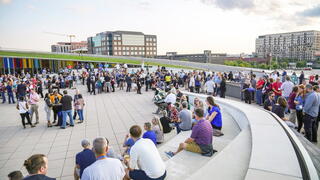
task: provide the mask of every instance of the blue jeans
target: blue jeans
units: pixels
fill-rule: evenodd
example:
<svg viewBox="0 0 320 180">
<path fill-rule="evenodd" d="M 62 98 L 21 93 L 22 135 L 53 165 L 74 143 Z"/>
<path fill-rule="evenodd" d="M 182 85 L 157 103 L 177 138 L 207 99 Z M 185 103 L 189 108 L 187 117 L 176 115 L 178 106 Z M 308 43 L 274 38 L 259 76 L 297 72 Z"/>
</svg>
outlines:
<svg viewBox="0 0 320 180">
<path fill-rule="evenodd" d="M 8 99 L 9 103 L 15 103 L 14 99 L 14 95 L 13 92 L 8 92 Z"/>
<path fill-rule="evenodd" d="M 83 109 L 79 109 L 78 111 L 77 109 L 77 113 L 79 116 L 80 121 L 83 121 L 84 120 L 83 113 Z"/>
<path fill-rule="evenodd" d="M 261 105 L 262 103 L 262 90 L 257 90 L 256 93 L 256 98 L 257 104 Z"/>
<path fill-rule="evenodd" d="M 1 92 L 1 96 L 3 100 L 2 103 L 5 103 L 6 101 L 6 99 L 5 92 Z"/>
<path fill-rule="evenodd" d="M 187 130 L 181 129 L 179 125 L 182 123 L 178 123 L 176 122 L 174 123 L 177 131 L 177 135 L 178 134 L 182 131 L 188 131 L 191 129 Z"/>
<path fill-rule="evenodd" d="M 72 114 L 72 110 L 68 110 L 66 111 L 62 111 L 63 119 L 62 126 L 60 127 L 65 128 L 66 126 L 66 119 L 68 115 L 70 120 L 70 125 L 72 125 L 73 127 L 74 123 Z"/>
</svg>

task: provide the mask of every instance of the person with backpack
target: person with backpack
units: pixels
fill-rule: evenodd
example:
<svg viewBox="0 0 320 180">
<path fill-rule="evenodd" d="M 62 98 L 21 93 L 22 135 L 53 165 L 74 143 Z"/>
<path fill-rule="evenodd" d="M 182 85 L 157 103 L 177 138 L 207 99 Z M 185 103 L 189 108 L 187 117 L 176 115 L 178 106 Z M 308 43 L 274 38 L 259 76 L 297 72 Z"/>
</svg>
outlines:
<svg viewBox="0 0 320 180">
<path fill-rule="evenodd" d="M 23 96 L 21 96 L 20 95 L 19 100 L 16 107 L 19 111 L 21 118 L 23 127 L 25 130 L 26 126 L 25 119 L 27 119 L 28 124 L 30 124 L 32 128 L 36 126 L 32 124 L 31 121 L 29 114 L 29 107 Z"/>
</svg>

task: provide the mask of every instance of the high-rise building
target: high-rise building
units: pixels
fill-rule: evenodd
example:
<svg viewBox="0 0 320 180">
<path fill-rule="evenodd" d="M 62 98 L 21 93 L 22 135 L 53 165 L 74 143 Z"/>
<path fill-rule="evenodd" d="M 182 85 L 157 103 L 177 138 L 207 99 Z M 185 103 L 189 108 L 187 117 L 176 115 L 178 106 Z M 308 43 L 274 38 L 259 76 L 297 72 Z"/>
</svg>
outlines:
<svg viewBox="0 0 320 180">
<path fill-rule="evenodd" d="M 94 37 L 90 37 L 87 39 L 88 45 L 88 53 L 91 54 L 109 55 L 114 56 L 126 56 L 149 57 L 155 57 L 157 54 L 157 39 L 156 35 L 146 35 L 141 32 L 123 31 L 107 31 L 96 34 Z"/>
<path fill-rule="evenodd" d="M 259 36 L 256 40 L 256 50 L 255 52 L 257 56 L 262 58 L 266 58 L 271 55 L 273 57 L 280 58 L 287 58 L 301 60 L 313 61 L 317 59 L 315 55 L 320 49 L 320 31 L 311 30 L 309 31 L 292 32 L 284 33 L 273 34 L 263 35 Z"/>
<path fill-rule="evenodd" d="M 82 41 L 78 42 L 58 42 L 57 44 L 53 45 L 51 45 L 51 52 L 68 53 L 70 53 L 77 50 L 82 50 L 86 51 L 87 47 L 87 42 L 85 41 Z"/>
</svg>

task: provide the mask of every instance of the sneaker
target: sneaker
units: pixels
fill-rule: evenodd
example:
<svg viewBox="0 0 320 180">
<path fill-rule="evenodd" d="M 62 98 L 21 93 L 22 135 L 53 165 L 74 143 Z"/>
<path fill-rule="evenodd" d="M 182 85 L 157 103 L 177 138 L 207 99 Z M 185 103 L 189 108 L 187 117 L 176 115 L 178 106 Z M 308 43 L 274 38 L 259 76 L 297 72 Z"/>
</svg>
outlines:
<svg viewBox="0 0 320 180">
<path fill-rule="evenodd" d="M 67 129 L 64 127 L 60 127 L 60 129 Z"/>
<path fill-rule="evenodd" d="M 70 125 L 70 127 L 74 127 L 74 125 Z"/>
<path fill-rule="evenodd" d="M 171 151 L 167 152 L 165 152 L 168 158 L 172 158 L 174 155 L 175 154 Z"/>
<path fill-rule="evenodd" d="M 31 125 L 31 128 L 35 127 L 35 125 Z"/>
</svg>

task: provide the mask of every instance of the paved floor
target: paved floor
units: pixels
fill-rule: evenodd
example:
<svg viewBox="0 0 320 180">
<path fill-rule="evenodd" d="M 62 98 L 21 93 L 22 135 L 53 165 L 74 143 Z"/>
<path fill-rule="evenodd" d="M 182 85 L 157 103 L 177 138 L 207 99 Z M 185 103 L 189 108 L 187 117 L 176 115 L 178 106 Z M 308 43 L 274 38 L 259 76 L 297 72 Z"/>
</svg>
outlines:
<svg viewBox="0 0 320 180">
<path fill-rule="evenodd" d="M 81 92 L 84 96 L 86 103 L 84 112 L 85 118 L 85 123 L 81 124 L 76 124 L 74 128 L 69 127 L 64 130 L 56 127 L 50 128 L 46 127 L 44 108 L 44 102 L 41 102 L 39 109 L 40 113 L 40 124 L 34 128 L 23 129 L 21 123 L 21 119 L 14 105 L 4 104 L 0 104 L 0 177 L 6 177 L 8 173 L 14 170 L 20 170 L 26 175 L 27 173 L 23 165 L 24 160 L 33 154 L 40 153 L 48 155 L 49 161 L 49 167 L 48 176 L 53 177 L 57 177 L 57 179 L 72 179 L 75 157 L 76 153 L 82 150 L 80 142 L 84 137 L 91 141 L 96 137 L 103 136 L 108 138 L 113 149 L 119 154 L 122 150 L 121 146 L 130 126 L 137 124 L 141 125 L 145 122 L 150 121 L 153 116 L 151 112 L 155 111 L 155 107 L 152 102 L 154 91 L 144 92 L 143 90 L 143 95 L 139 95 L 134 92 L 128 93 L 122 91 L 118 91 L 114 93 L 101 94 L 97 95 L 89 95 L 83 86 L 79 86 Z M 74 94 L 74 90 L 69 90 L 70 94 Z"/>
</svg>

